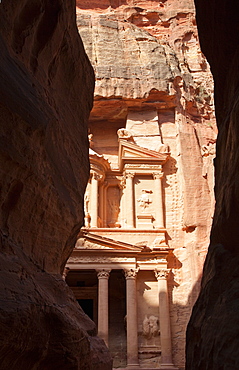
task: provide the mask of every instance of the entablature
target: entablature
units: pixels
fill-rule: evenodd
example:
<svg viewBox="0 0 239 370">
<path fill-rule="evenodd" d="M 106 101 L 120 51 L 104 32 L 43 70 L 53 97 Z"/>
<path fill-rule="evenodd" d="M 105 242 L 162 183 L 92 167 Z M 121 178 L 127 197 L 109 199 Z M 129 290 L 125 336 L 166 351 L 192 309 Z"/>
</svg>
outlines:
<svg viewBox="0 0 239 370">
<path fill-rule="evenodd" d="M 167 257 L 170 250 L 167 245 L 163 245 L 155 249 L 148 247 L 144 243 L 140 246 L 101 236 L 84 230 L 80 235 L 80 241 L 76 246 L 66 266 L 71 269 L 89 269 L 93 268 L 95 269 L 99 268 L 108 269 L 131 269 L 138 268 L 142 270 L 154 270 L 158 268 L 167 268 Z"/>
</svg>

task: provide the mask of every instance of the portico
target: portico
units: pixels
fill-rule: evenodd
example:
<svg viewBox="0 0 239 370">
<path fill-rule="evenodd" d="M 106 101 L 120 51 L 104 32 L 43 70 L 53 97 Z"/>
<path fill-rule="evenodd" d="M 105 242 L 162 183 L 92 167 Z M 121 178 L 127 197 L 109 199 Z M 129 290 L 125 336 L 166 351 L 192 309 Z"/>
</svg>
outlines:
<svg viewBox="0 0 239 370">
<path fill-rule="evenodd" d="M 100 229 L 89 230 L 83 229 L 74 251 L 67 265 L 69 271 L 66 279 L 78 299 L 92 299 L 95 313 L 93 318 L 98 327 L 98 334 L 105 342 L 116 356 L 115 363 L 120 368 L 134 369 L 141 368 L 143 363 L 152 355 L 155 360 L 154 366 L 161 364 L 161 369 L 173 369 L 171 347 L 171 333 L 168 300 L 167 279 L 168 274 L 167 261 L 169 250 L 166 244 L 156 245 L 152 249 L 143 245 L 139 246 L 130 244 L 119 240 L 124 232 L 128 233 L 128 239 L 133 238 L 133 232 L 127 229 L 127 231 L 120 229 L 114 232 L 114 239 L 109 238 L 112 234 L 112 230 Z M 118 301 L 123 306 L 119 309 L 110 303 L 116 294 L 119 294 Z M 156 240 L 155 236 L 164 235 L 164 230 L 159 231 L 151 230 L 151 238 Z M 114 331 L 109 330 L 109 322 L 114 320 L 115 316 L 119 322 L 115 324 Z M 87 281 L 86 274 L 91 275 L 94 282 L 87 287 Z M 123 346 L 126 352 L 121 354 L 122 360 L 116 358 Z M 117 329 L 121 335 L 121 339 L 117 338 Z M 117 280 L 120 281 L 121 287 L 119 289 Z M 78 285 L 82 285 L 81 289 Z"/>
</svg>

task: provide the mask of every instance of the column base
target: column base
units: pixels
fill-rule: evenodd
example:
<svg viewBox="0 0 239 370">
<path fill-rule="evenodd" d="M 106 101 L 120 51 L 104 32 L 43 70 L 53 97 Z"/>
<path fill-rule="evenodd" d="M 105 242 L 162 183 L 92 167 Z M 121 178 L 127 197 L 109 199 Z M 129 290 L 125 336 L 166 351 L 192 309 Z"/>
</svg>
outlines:
<svg viewBox="0 0 239 370">
<path fill-rule="evenodd" d="M 175 366 L 173 365 L 175 364 L 160 364 L 160 365 L 159 369 L 162 370 L 177 370 L 179 369 Z"/>
</svg>

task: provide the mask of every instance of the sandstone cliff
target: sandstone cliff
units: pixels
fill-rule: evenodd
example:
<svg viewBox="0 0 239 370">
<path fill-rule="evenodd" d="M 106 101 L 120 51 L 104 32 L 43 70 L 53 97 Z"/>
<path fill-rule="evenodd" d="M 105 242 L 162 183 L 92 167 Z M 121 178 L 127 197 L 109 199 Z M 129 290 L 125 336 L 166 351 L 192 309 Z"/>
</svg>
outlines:
<svg viewBox="0 0 239 370">
<path fill-rule="evenodd" d="M 149 139 L 134 138 L 141 145 L 153 150 L 149 129 L 153 119 L 158 120 L 162 143 L 169 145 L 171 156 L 165 167 L 164 191 L 165 205 L 165 220 L 168 233 L 168 245 L 174 249 L 174 255 L 169 262 L 172 273 L 169 279 L 174 358 L 176 366 L 184 367 L 184 348 L 185 330 L 191 311 L 192 305 L 197 296 L 202 268 L 209 241 L 209 236 L 214 205 L 213 186 L 213 170 L 212 163 L 215 153 L 216 130 L 214 113 L 212 76 L 205 58 L 200 50 L 195 19 L 195 11 L 193 1 L 166 0 L 162 1 L 119 0 L 89 1 L 77 0 L 77 25 L 88 55 L 96 73 L 96 82 L 94 106 L 90 116 L 90 129 L 93 136 L 94 148 L 99 154 L 103 154 L 103 150 L 94 138 L 100 130 L 111 127 L 115 132 L 122 127 L 129 127 L 144 122 L 144 134 Z"/>
<path fill-rule="evenodd" d="M 0 34 L 1 54 L 0 58 L 1 104 L 0 148 L 1 164 L 1 219 L 0 223 L 1 235 L 0 272 L 1 296 L 0 313 L 1 321 L 0 348 L 1 369 L 111 369 L 111 361 L 103 342 L 95 336 L 95 326 L 74 301 L 73 297 L 61 276 L 64 265 L 74 245 L 76 236 L 83 222 L 82 200 L 89 172 L 88 155 L 87 120 L 92 104 L 94 81 L 94 74 L 78 35 L 75 20 L 75 5 L 74 1 L 23 0 L 16 2 L 9 0 L 3 0 L 0 4 Z"/>
<path fill-rule="evenodd" d="M 187 369 L 202 370 L 235 369 L 239 368 L 238 350 L 239 344 L 238 330 L 239 326 L 238 319 L 238 234 L 239 209 L 238 194 L 238 85 L 239 78 L 238 73 L 239 60 L 238 55 L 239 42 L 238 25 L 238 2 L 221 0 L 210 4 L 202 0 L 195 1 L 197 9 L 197 18 L 202 48 L 210 64 L 215 83 L 215 104 L 218 128 L 217 155 L 215 163 L 215 186 L 216 206 L 211 236 L 211 241 L 204 269 L 200 296 L 193 310 L 187 333 Z"/>
</svg>

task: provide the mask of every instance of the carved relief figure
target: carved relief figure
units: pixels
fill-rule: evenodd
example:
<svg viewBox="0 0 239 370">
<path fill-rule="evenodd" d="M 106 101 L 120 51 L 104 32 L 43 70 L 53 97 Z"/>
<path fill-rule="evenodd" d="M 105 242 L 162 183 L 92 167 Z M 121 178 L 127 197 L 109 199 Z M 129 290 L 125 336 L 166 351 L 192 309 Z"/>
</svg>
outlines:
<svg viewBox="0 0 239 370">
<path fill-rule="evenodd" d="M 202 173 L 203 177 L 207 178 L 208 173 L 210 173 L 213 167 L 212 165 L 212 161 L 216 154 L 216 146 L 215 142 L 210 142 L 206 145 L 203 145 L 201 149 L 201 153 L 203 158 L 203 166 Z"/>
<path fill-rule="evenodd" d="M 151 339 L 151 338 L 156 336 L 159 335 L 159 321 L 158 317 L 152 315 L 148 318 L 145 314 L 145 318 L 144 318 L 142 327 L 143 329 L 143 334 L 147 339 Z"/>
<path fill-rule="evenodd" d="M 129 130 L 122 128 L 118 130 L 117 133 L 119 139 L 120 139 L 131 140 L 129 139 L 133 140 L 133 136 L 131 132 Z"/>
<path fill-rule="evenodd" d="M 109 187 L 108 192 L 107 202 L 108 208 L 108 218 L 109 222 L 108 223 L 110 227 L 119 227 L 118 223 L 119 210 L 120 212 L 119 205 L 119 188 L 117 187 Z"/>
<path fill-rule="evenodd" d="M 141 192 L 142 192 L 141 196 L 137 199 L 137 202 L 139 202 L 139 206 L 141 207 L 143 211 L 148 207 L 151 202 L 152 204 L 152 201 L 150 197 L 149 198 L 149 194 L 152 194 L 152 191 L 150 190 L 142 189 Z"/>
<path fill-rule="evenodd" d="M 90 221 L 89 206 L 89 194 L 87 191 L 85 194 L 84 200 L 84 204 L 85 220 L 84 218 L 85 222 L 85 227 L 90 227 Z"/>
</svg>

